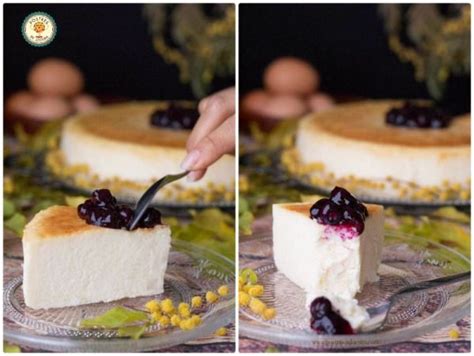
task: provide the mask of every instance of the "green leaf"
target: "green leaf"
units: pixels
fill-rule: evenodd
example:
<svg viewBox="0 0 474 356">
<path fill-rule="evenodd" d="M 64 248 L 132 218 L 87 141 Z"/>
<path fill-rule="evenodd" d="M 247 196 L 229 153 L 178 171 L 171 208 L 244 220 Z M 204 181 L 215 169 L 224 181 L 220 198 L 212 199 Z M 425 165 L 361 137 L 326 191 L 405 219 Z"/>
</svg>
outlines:
<svg viewBox="0 0 474 356">
<path fill-rule="evenodd" d="M 144 326 L 134 326 L 122 327 L 117 330 L 117 335 L 120 337 L 129 337 L 135 340 L 139 339 L 143 334 L 145 331 L 147 327 L 147 325 L 142 325 Z"/>
<path fill-rule="evenodd" d="M 4 221 L 4 226 L 9 230 L 13 232 L 18 236 L 21 237 L 23 233 L 23 230 L 26 224 L 27 219 L 26 218 L 23 214 L 17 212 L 11 217 L 8 220 Z"/>
<path fill-rule="evenodd" d="M 239 232 L 244 235 L 250 235 L 252 232 L 252 224 L 254 220 L 254 216 L 253 215 L 250 211 L 247 211 L 240 214 L 239 219 Z"/>
<path fill-rule="evenodd" d="M 6 198 L 4 200 L 3 209 L 3 213 L 4 219 L 13 216 L 16 210 L 15 205 L 12 201 Z"/>
<path fill-rule="evenodd" d="M 457 221 L 464 223 L 469 223 L 470 219 L 469 215 L 462 212 L 458 210 L 454 207 L 444 207 L 437 210 L 432 214 L 435 216 L 445 218 Z"/>
<path fill-rule="evenodd" d="M 57 204 L 55 201 L 46 199 L 47 200 L 43 200 L 36 203 L 31 210 L 31 214 L 34 215 L 40 211 L 48 208 Z"/>
<path fill-rule="evenodd" d="M 186 224 L 173 218 L 166 218 L 165 222 L 170 225 L 172 231 L 172 235 L 174 239 L 191 242 L 199 245 L 203 247 L 207 247 L 217 252 L 222 254 L 231 259 L 235 259 L 235 221 L 232 215 L 223 212 L 218 209 L 207 209 L 200 211 L 191 211 L 192 219 L 190 223 Z"/>
<path fill-rule="evenodd" d="M 246 268 L 241 271 L 240 275 L 244 282 L 252 284 L 256 284 L 258 281 L 258 277 L 255 271 L 254 271 L 250 268 Z"/>
<path fill-rule="evenodd" d="M 19 346 L 15 345 L 9 343 L 4 341 L 4 352 L 7 353 L 21 353 L 21 348 Z"/>
<path fill-rule="evenodd" d="M 264 352 L 267 353 L 279 353 L 280 351 L 277 347 L 272 345 L 273 346 L 268 346 L 265 350 Z"/>
<path fill-rule="evenodd" d="M 127 326 L 142 321 L 148 321 L 148 314 L 144 312 L 131 309 L 120 306 L 111 309 L 103 314 L 91 319 L 85 319 L 81 321 L 80 326 L 84 328 L 119 328 Z"/>
<path fill-rule="evenodd" d="M 87 198 L 82 196 L 65 196 L 65 204 L 71 207 L 76 207 L 84 202 Z"/>
<path fill-rule="evenodd" d="M 250 209 L 250 205 L 248 201 L 248 200 L 241 196 L 239 198 L 239 233 L 243 235 L 249 235 L 253 232 L 252 231 L 251 227 L 254 220 L 254 216 Z"/>
</svg>

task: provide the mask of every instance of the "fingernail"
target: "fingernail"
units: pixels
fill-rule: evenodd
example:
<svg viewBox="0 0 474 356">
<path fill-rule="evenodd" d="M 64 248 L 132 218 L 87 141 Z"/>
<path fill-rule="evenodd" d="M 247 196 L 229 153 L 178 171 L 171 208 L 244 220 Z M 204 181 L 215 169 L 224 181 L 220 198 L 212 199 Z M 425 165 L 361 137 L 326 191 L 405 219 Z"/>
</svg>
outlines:
<svg viewBox="0 0 474 356">
<path fill-rule="evenodd" d="M 197 172 L 190 172 L 186 177 L 187 181 L 190 182 L 195 182 L 197 177 Z"/>
<path fill-rule="evenodd" d="M 194 150 L 187 154 L 187 155 L 182 162 L 180 166 L 183 170 L 187 171 L 191 170 L 198 161 L 200 155 L 199 151 L 195 150 Z"/>
</svg>

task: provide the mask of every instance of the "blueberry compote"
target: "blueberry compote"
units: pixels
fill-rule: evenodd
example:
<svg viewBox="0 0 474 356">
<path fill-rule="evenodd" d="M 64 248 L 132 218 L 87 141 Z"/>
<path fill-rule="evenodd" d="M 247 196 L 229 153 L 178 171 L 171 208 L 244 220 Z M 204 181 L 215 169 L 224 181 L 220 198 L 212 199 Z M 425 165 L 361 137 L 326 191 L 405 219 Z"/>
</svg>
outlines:
<svg viewBox="0 0 474 356">
<path fill-rule="evenodd" d="M 400 108 L 393 108 L 387 112 L 385 122 L 390 125 L 412 128 L 438 129 L 447 127 L 450 123 L 451 117 L 440 109 L 435 107 L 418 105 L 408 102 L 407 102 Z"/>
<path fill-rule="evenodd" d="M 77 209 L 79 217 L 84 220 L 89 224 L 104 227 L 116 229 L 127 229 L 134 216 L 134 210 L 125 205 L 118 205 L 116 199 L 108 189 L 99 189 L 94 191 L 93 192 L 91 198 L 79 205 Z M 148 208 L 138 224 L 137 228 L 151 228 L 157 225 L 161 224 L 161 213 L 157 210 L 152 208 Z"/>
<path fill-rule="evenodd" d="M 331 302 L 326 297 L 319 297 L 314 299 L 310 306 L 311 319 L 310 320 L 310 326 L 316 333 L 321 334 L 328 335 L 355 334 L 349 322 L 333 310 Z"/>
<path fill-rule="evenodd" d="M 151 114 L 150 121 L 151 125 L 163 128 L 173 129 L 180 130 L 188 130 L 192 129 L 195 125 L 199 116 L 199 114 L 197 110 L 193 108 L 186 108 L 177 104 L 173 102 L 169 104 L 168 109 L 159 109 L 155 111 Z"/>
<path fill-rule="evenodd" d="M 346 190 L 340 187 L 335 187 L 331 192 L 329 198 L 325 198 L 318 201 L 311 207 L 310 212 L 311 219 L 316 219 L 319 224 L 346 227 L 353 227 L 360 235 L 363 231 L 365 218 L 368 217 L 368 211 L 366 207 Z"/>
</svg>

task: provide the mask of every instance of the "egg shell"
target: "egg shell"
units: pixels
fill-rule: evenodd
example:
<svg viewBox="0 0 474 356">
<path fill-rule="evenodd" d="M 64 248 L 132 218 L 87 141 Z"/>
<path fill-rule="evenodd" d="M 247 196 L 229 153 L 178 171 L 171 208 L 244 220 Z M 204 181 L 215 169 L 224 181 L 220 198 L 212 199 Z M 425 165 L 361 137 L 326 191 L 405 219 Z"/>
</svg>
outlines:
<svg viewBox="0 0 474 356">
<path fill-rule="evenodd" d="M 63 118 L 67 116 L 72 113 L 72 107 L 70 103 L 65 99 L 61 97 L 53 96 L 44 96 L 40 97 L 36 97 L 31 103 L 25 115 L 33 120 L 42 121 L 47 121 L 59 119 Z"/>
<path fill-rule="evenodd" d="M 73 109 L 77 112 L 81 113 L 85 112 L 89 112 L 97 109 L 100 105 L 99 101 L 93 96 L 88 94 L 82 94 L 73 98 L 71 102 Z"/>
<path fill-rule="evenodd" d="M 264 75 L 264 85 L 270 92 L 278 94 L 291 94 L 305 96 L 315 92 L 318 88 L 320 80 L 317 70 L 308 62 L 294 57 L 283 57 L 273 61 L 265 70 Z"/>
<path fill-rule="evenodd" d="M 30 92 L 26 90 L 22 90 L 13 94 L 8 97 L 6 102 L 5 111 L 7 115 L 21 116 L 25 116 L 25 114 L 28 110 L 29 106 L 34 99 L 34 95 Z"/>
<path fill-rule="evenodd" d="M 80 93 L 84 86 L 84 78 L 79 68 L 71 62 L 62 59 L 54 58 L 47 58 L 36 63 L 31 69 L 27 77 L 28 84 L 32 91 L 39 95 L 72 97 Z"/>
<path fill-rule="evenodd" d="M 270 98 L 270 95 L 262 89 L 258 89 L 251 91 L 245 95 L 241 101 L 241 106 L 243 110 L 256 113 L 260 112 L 266 104 Z"/>
<path fill-rule="evenodd" d="M 277 119 L 284 119 L 297 118 L 305 114 L 309 110 L 304 100 L 297 96 L 289 95 L 276 95 L 270 97 L 267 101 L 265 106 L 262 109 L 261 114 L 267 117 Z"/>
<path fill-rule="evenodd" d="M 333 98 L 327 94 L 323 93 L 318 93 L 311 96 L 307 99 L 307 102 L 309 107 L 312 112 L 319 112 L 330 109 L 330 108 L 334 107 L 335 103 Z"/>
</svg>

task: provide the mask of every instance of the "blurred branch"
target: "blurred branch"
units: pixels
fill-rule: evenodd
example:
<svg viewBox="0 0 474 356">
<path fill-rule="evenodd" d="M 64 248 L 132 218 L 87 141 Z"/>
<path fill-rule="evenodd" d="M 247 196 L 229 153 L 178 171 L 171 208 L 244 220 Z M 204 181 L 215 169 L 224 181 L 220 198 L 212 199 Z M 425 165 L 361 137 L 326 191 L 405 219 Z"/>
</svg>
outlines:
<svg viewBox="0 0 474 356">
<path fill-rule="evenodd" d="M 447 80 L 453 75 L 459 75 L 470 74 L 470 5 L 454 4 L 449 6 L 448 16 L 440 12 L 438 4 L 416 4 L 412 5 L 384 4 L 379 6 L 379 11 L 384 20 L 390 48 L 402 62 L 407 62 L 413 64 L 416 81 L 425 81 L 429 92 L 432 97 L 438 100 L 443 96 Z"/>
<path fill-rule="evenodd" d="M 195 4 L 145 4 L 144 13 L 149 25 L 149 30 L 153 38 L 153 44 L 156 51 L 163 57 L 166 62 L 176 65 L 180 72 L 180 80 L 185 83 L 190 83 L 193 93 L 197 98 L 201 98 L 208 94 L 213 80 L 217 77 L 223 77 L 234 74 L 235 55 L 235 10 L 233 4 L 215 4 L 211 5 Z M 211 11 L 205 11 L 205 6 L 211 7 Z"/>
</svg>

